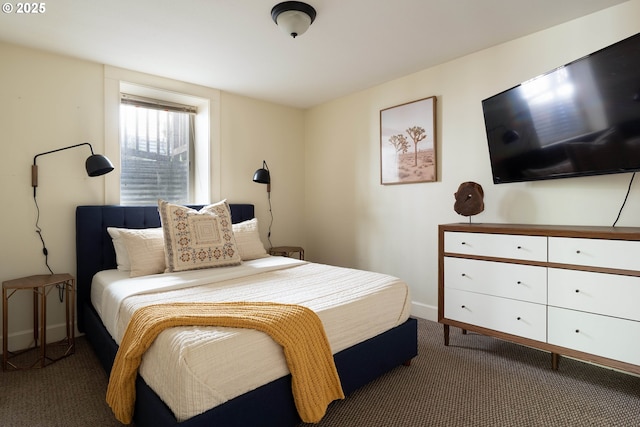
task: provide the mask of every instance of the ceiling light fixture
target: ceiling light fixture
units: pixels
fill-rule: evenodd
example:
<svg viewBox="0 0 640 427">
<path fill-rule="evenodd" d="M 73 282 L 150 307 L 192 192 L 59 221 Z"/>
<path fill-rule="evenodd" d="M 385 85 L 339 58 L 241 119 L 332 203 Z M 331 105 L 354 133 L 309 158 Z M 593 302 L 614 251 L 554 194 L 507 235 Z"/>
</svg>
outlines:
<svg viewBox="0 0 640 427">
<path fill-rule="evenodd" d="M 278 4 L 273 7 L 271 11 L 271 16 L 274 21 L 281 29 L 294 38 L 306 32 L 310 25 L 314 22 L 316 15 L 316 10 L 311 6 L 305 3 L 296 1 L 287 1 Z"/>
</svg>

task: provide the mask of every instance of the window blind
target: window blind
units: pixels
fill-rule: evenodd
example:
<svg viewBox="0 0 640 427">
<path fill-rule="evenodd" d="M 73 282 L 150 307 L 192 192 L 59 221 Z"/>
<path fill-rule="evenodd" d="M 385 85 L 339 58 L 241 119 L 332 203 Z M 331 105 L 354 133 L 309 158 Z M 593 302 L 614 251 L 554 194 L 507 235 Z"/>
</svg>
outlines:
<svg viewBox="0 0 640 427">
<path fill-rule="evenodd" d="M 131 94 L 121 93 L 121 103 L 129 105 L 140 106 L 146 108 L 167 111 L 184 112 L 186 113 L 197 114 L 197 107 L 168 101 L 153 99 Z"/>
</svg>

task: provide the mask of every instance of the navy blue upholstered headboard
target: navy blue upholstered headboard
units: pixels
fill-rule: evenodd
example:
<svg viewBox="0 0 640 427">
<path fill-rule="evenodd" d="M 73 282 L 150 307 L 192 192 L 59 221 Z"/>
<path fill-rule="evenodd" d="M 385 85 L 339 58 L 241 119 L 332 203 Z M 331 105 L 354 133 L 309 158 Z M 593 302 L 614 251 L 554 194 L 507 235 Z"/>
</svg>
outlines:
<svg viewBox="0 0 640 427">
<path fill-rule="evenodd" d="M 160 227 L 160 220 L 157 206 L 78 206 L 76 210 L 76 249 L 77 271 L 76 279 L 77 293 L 77 307 L 78 327 L 80 331 L 84 331 L 84 306 L 90 304 L 91 281 L 94 274 L 102 270 L 116 268 L 115 253 L 111 239 L 106 230 L 109 227 L 130 228 L 134 229 Z M 230 204 L 233 224 L 254 218 L 254 204 Z M 189 206 L 198 209 L 203 206 Z"/>
</svg>

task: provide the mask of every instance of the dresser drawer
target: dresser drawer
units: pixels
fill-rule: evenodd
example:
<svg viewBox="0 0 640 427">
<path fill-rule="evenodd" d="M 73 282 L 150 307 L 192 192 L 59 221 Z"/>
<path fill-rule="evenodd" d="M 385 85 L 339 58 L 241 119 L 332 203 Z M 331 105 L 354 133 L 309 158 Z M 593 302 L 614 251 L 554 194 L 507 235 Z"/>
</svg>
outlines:
<svg viewBox="0 0 640 427">
<path fill-rule="evenodd" d="M 549 262 L 586 266 L 632 270 L 640 270 L 640 264 L 638 255 L 640 254 L 640 241 L 631 241 L 596 239 L 574 238 L 549 237 Z"/>
<path fill-rule="evenodd" d="M 472 233 L 456 232 L 444 232 L 444 251 L 450 253 L 523 260 L 527 260 L 545 262 L 547 259 L 547 238 L 543 236 L 508 235 L 496 234 Z"/>
<path fill-rule="evenodd" d="M 575 311 L 553 307 L 548 308 L 548 343 L 636 365 L 640 365 L 640 322 Z"/>
<path fill-rule="evenodd" d="M 548 305 L 565 308 L 640 321 L 640 277 L 626 276 L 610 274 L 550 268 L 548 272 Z"/>
<path fill-rule="evenodd" d="M 546 305 L 531 303 L 452 289 L 448 289 L 445 296 L 444 309 L 444 314 L 446 318 L 494 330 L 543 342 L 546 341 Z"/>
<path fill-rule="evenodd" d="M 545 267 L 458 258 L 444 257 L 444 275 L 445 287 L 503 297 L 542 304 L 547 304 L 547 272 Z"/>
</svg>

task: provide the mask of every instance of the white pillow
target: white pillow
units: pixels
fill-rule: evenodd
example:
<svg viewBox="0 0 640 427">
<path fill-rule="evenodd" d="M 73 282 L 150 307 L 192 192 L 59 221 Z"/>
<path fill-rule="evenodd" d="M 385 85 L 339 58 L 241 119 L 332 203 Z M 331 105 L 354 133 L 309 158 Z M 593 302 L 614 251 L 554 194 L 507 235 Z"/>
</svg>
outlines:
<svg viewBox="0 0 640 427">
<path fill-rule="evenodd" d="M 269 256 L 264 247 L 259 235 L 258 222 L 257 218 L 253 218 L 253 219 L 232 225 L 233 231 L 235 236 L 236 244 L 242 260 L 245 261 L 261 258 Z"/>
<path fill-rule="evenodd" d="M 164 246 L 164 239 L 162 228 L 134 229 L 128 229 L 109 227 L 107 230 L 113 241 L 116 254 L 116 259 L 119 270 L 130 271 L 130 276 L 133 277 L 161 273 L 165 271 Z"/>
<path fill-rule="evenodd" d="M 116 255 L 117 269 L 123 271 L 130 271 L 131 267 L 128 254 L 120 231 L 123 229 L 112 227 L 108 227 L 107 230 L 108 233 L 112 239 L 112 241 Z"/>
</svg>

